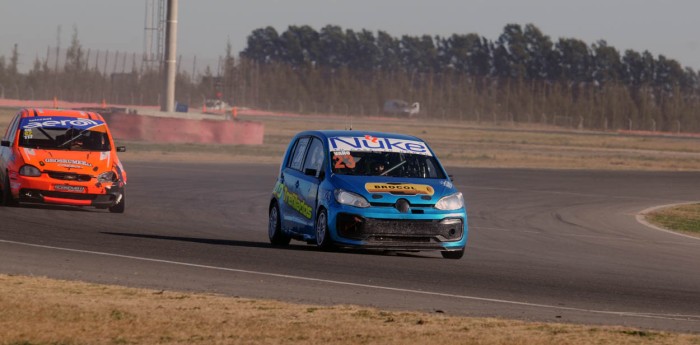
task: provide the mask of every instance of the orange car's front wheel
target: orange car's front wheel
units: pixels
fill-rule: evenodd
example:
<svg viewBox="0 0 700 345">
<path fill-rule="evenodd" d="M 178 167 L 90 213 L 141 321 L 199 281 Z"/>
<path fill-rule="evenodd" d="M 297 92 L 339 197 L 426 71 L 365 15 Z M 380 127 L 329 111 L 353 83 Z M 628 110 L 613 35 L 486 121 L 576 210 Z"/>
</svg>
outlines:
<svg viewBox="0 0 700 345">
<path fill-rule="evenodd" d="M 125 209 L 125 190 L 122 190 L 121 197 L 118 203 L 108 208 L 111 213 L 124 213 Z"/>
<path fill-rule="evenodd" d="M 9 174 L 6 174 L 5 178 L 3 182 L 2 193 L 2 197 L 1 202 L 2 206 L 13 206 L 17 204 L 12 195 L 9 179 Z"/>
</svg>

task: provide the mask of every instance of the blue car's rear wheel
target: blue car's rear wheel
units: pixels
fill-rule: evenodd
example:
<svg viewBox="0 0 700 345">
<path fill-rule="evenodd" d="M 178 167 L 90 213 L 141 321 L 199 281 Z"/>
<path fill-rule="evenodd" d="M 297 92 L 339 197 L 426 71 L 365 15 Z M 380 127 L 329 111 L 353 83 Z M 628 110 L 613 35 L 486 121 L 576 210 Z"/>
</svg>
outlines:
<svg viewBox="0 0 700 345">
<path fill-rule="evenodd" d="M 326 250 L 332 249 L 333 245 L 333 242 L 328 230 L 328 221 L 327 212 L 323 209 L 318 212 L 315 229 L 316 237 L 316 245 L 320 248 Z"/>
<path fill-rule="evenodd" d="M 291 238 L 282 232 L 280 218 L 279 208 L 276 202 L 270 207 L 269 214 L 269 218 L 268 231 L 269 239 L 272 245 L 279 246 L 287 246 L 290 242 Z"/>
</svg>

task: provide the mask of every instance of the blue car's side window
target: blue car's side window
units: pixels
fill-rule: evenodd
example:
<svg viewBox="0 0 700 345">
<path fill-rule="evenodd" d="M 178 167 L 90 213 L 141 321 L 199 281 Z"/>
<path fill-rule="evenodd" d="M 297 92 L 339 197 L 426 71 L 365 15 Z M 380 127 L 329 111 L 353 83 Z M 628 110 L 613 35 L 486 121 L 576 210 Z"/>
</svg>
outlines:
<svg viewBox="0 0 700 345">
<path fill-rule="evenodd" d="M 301 171 L 305 153 L 309 142 L 309 137 L 305 137 L 299 139 L 295 148 L 291 159 L 288 166 L 293 169 Z"/>
<path fill-rule="evenodd" d="M 315 171 L 316 176 L 321 169 L 324 158 L 324 150 L 323 145 L 319 139 L 314 138 L 309 147 L 308 153 L 304 165 L 304 170 L 305 174 L 308 169 L 316 170 Z"/>
<path fill-rule="evenodd" d="M 426 161 L 427 175 L 427 177 L 432 178 L 444 178 L 443 176 L 439 176 L 439 174 L 441 175 L 438 171 L 437 167 L 435 165 L 433 160 L 432 159 Z"/>
</svg>

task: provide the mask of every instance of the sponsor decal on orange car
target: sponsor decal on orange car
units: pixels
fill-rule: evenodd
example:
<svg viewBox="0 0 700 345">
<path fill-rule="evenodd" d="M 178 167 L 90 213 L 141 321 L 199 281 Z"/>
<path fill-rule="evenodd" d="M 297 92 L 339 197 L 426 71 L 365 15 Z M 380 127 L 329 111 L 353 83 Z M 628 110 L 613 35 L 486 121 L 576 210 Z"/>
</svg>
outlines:
<svg viewBox="0 0 700 345">
<path fill-rule="evenodd" d="M 45 161 L 47 163 L 56 163 L 65 164 L 80 165 L 90 167 L 92 166 L 92 164 L 86 161 L 80 160 L 66 159 L 46 158 Z"/>
<path fill-rule="evenodd" d="M 82 169 L 83 167 L 78 165 L 68 164 L 58 164 L 58 166 L 63 167 L 69 169 Z"/>
<path fill-rule="evenodd" d="M 105 160 L 109 161 L 106 163 L 109 164 L 110 154 L 109 150 L 104 152 L 100 152 L 100 160 Z"/>
<path fill-rule="evenodd" d="M 371 193 L 389 193 L 393 194 L 416 195 L 420 194 L 432 196 L 434 194 L 434 190 L 431 186 L 427 185 L 418 184 L 390 183 L 366 183 L 365 186 L 366 190 Z"/>
<path fill-rule="evenodd" d="M 74 128 L 83 130 L 104 125 L 103 121 L 82 118 L 66 117 L 57 116 L 55 117 L 40 117 L 22 118 L 20 125 L 20 128 L 27 130 L 27 129 L 42 128 Z"/>
<path fill-rule="evenodd" d="M 57 191 L 65 192 L 78 193 L 84 193 L 85 191 L 85 187 L 83 186 L 60 185 L 54 185 L 54 189 Z"/>
</svg>

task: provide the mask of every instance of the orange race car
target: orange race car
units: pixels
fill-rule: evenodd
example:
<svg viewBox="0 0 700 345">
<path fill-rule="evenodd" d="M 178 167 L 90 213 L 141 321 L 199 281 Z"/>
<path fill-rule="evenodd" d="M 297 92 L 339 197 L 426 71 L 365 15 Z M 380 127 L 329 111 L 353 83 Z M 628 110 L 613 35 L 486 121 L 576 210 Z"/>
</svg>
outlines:
<svg viewBox="0 0 700 345">
<path fill-rule="evenodd" d="M 3 205 L 12 205 L 18 203 L 38 203 L 107 208 L 114 213 L 123 213 L 125 209 L 125 186 L 128 177 L 116 153 L 125 151 L 125 147 L 115 147 L 110 131 L 102 116 L 98 113 L 74 110 L 34 109 L 23 109 L 13 118 L 2 139 L 0 149 L 0 189 Z"/>
</svg>

